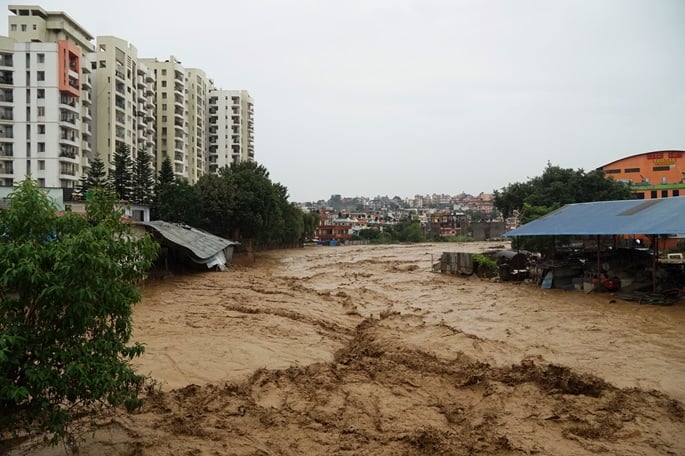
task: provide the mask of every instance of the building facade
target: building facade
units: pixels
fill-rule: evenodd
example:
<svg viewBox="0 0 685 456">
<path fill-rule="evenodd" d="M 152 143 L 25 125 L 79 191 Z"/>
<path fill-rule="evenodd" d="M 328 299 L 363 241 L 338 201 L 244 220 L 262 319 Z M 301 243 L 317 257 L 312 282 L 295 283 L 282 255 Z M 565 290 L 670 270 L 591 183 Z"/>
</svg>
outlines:
<svg viewBox="0 0 685 456">
<path fill-rule="evenodd" d="M 81 174 L 88 165 L 88 157 L 91 150 L 91 67 L 89 57 L 93 50 L 91 35 L 65 13 L 48 11 L 36 6 L 10 6 L 9 10 L 15 15 L 9 17 L 9 38 L 2 40 L 0 75 L 0 91 L 4 100 L 0 108 L 0 129 L 2 133 L 2 151 L 0 157 L 0 184 L 10 186 L 30 175 L 40 186 L 75 189 L 78 185 Z"/>
<path fill-rule="evenodd" d="M 685 196 L 685 151 L 677 150 L 663 150 L 634 155 L 617 160 L 598 168 L 604 172 L 606 177 L 626 183 L 630 186 L 632 192 L 640 199 L 649 199 Z"/>
<path fill-rule="evenodd" d="M 164 159 L 170 158 L 176 176 L 194 183 L 205 173 L 216 172 L 223 166 L 254 158 L 254 133 L 253 100 L 246 90 L 216 90 L 213 82 L 202 69 L 186 68 L 173 56 L 163 61 L 153 58 L 140 58 L 134 45 L 114 36 L 98 36 L 93 45 L 94 37 L 64 12 L 47 11 L 37 6 L 11 6 L 8 21 L 9 36 L 0 38 L 0 186 L 12 186 L 29 175 L 41 186 L 69 189 L 73 194 L 89 169 L 89 160 L 97 154 L 109 172 L 117 146 L 127 145 L 134 161 L 140 151 L 151 154 L 154 172 L 159 170 Z"/>
<path fill-rule="evenodd" d="M 246 90 L 217 90 L 210 91 L 209 98 L 208 137 L 209 141 L 207 165 L 208 173 L 216 173 L 220 169 L 233 163 L 254 160 L 254 111 L 253 100 Z"/>
<path fill-rule="evenodd" d="M 155 139 L 154 85 L 155 81 L 154 74 L 144 63 L 139 62 L 136 48 L 125 40 L 111 36 L 98 36 L 96 40 L 95 53 L 92 59 L 92 69 L 95 87 L 93 99 L 94 121 L 94 153 L 99 155 L 108 170 L 112 167 L 112 159 L 117 147 L 124 145 L 128 147 L 133 161 L 140 150 L 154 157 L 155 151 Z"/>
<path fill-rule="evenodd" d="M 201 176 L 207 172 L 207 166 L 206 162 L 208 151 L 207 134 L 208 136 L 209 94 L 213 87 L 213 83 L 201 69 L 186 69 L 186 76 L 187 104 L 186 108 L 188 115 L 188 179 L 190 183 L 195 183 Z"/>
</svg>

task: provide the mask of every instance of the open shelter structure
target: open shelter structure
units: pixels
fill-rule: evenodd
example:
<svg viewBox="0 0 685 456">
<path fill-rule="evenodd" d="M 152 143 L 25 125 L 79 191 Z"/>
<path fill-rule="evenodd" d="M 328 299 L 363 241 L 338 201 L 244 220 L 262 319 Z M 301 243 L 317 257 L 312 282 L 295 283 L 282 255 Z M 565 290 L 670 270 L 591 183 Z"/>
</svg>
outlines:
<svg viewBox="0 0 685 456">
<path fill-rule="evenodd" d="M 607 235 L 648 235 L 656 240 L 654 251 L 653 283 L 656 288 L 656 267 L 658 260 L 659 237 L 685 234 L 685 196 L 647 200 L 630 200 L 606 201 L 568 204 L 542 217 L 506 233 L 506 237 L 514 238 L 524 236 L 595 236 L 597 240 L 597 253 L 598 271 L 600 259 L 599 237 Z"/>
</svg>

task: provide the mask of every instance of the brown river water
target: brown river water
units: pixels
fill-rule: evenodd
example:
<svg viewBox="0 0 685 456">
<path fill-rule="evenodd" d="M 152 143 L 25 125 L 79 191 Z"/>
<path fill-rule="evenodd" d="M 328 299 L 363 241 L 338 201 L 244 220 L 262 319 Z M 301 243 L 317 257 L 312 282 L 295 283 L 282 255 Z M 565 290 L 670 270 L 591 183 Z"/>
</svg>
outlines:
<svg viewBox="0 0 685 456">
<path fill-rule="evenodd" d="M 157 381 L 140 412 L 102 417 L 98 431 L 83 442 L 81 454 L 138 455 L 414 454 L 575 455 L 595 454 L 640 455 L 685 455 L 685 301 L 669 306 L 642 305 L 614 298 L 611 294 L 541 289 L 530 285 L 437 274 L 430 269 L 444 251 L 480 252 L 502 244 L 471 243 L 317 247 L 258 253 L 252 266 L 235 265 L 228 271 L 179 275 L 146 283 L 134 312 L 134 340 L 146 343 L 146 353 L 135 363 L 138 370 Z M 61 454 L 57 449 L 31 449 L 30 454 Z"/>
</svg>

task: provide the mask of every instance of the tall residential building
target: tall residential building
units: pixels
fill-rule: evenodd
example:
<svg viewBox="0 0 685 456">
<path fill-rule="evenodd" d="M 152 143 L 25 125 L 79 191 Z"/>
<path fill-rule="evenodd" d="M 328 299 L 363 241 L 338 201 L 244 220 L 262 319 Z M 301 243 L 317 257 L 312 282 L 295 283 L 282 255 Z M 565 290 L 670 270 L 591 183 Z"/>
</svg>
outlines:
<svg viewBox="0 0 685 456">
<path fill-rule="evenodd" d="M 92 64 L 94 79 L 94 150 L 104 162 L 106 169 L 110 169 L 113 155 L 119 145 L 129 146 L 132 160 L 137 156 L 138 151 L 142 150 L 154 157 L 155 150 L 154 73 L 143 63 L 139 62 L 136 48 L 124 40 L 111 36 L 98 36 L 96 40 L 96 49 Z"/>
<path fill-rule="evenodd" d="M 189 179 L 188 136 L 188 116 L 186 98 L 186 90 L 185 69 L 175 57 L 171 56 L 169 60 L 161 61 L 154 59 L 140 59 L 155 75 L 156 119 L 157 130 L 156 135 L 156 168 L 160 169 L 162 161 L 169 156 L 176 176 Z"/>
<path fill-rule="evenodd" d="M 9 37 L 0 41 L 0 185 L 10 186 L 30 175 L 43 187 L 77 188 L 81 174 L 87 167 L 87 158 L 90 151 L 91 90 L 89 54 L 93 51 L 92 36 L 82 27 L 64 12 L 51 12 L 36 6 L 19 6 L 10 5 L 9 9 L 13 16 L 9 16 Z"/>
<path fill-rule="evenodd" d="M 210 91 L 209 98 L 209 135 L 208 172 L 215 173 L 220 169 L 231 164 L 254 159 L 254 114 L 253 101 L 246 90 L 217 90 Z"/>
<path fill-rule="evenodd" d="M 205 72 L 199 69 L 186 69 L 186 98 L 188 118 L 188 178 L 190 183 L 195 183 L 201 176 L 207 172 L 206 164 L 207 146 L 208 148 L 207 137 L 208 129 L 207 125 L 209 92 L 213 87 L 213 81 L 206 76 Z"/>
</svg>

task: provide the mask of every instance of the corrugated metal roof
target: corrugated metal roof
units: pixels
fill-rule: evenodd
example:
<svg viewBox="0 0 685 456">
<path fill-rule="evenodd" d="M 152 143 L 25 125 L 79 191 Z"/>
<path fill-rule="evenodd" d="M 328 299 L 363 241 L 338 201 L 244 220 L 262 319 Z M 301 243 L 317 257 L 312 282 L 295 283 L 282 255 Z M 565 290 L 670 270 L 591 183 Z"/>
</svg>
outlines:
<svg viewBox="0 0 685 456">
<path fill-rule="evenodd" d="M 653 234 L 685 234 L 685 196 L 659 199 L 609 201 L 569 204 L 542 217 L 506 233 L 507 237 L 523 236 L 572 235 Z"/>
<path fill-rule="evenodd" d="M 204 260 L 209 258 L 224 250 L 226 247 L 240 243 L 228 240 L 189 226 L 157 220 L 157 221 L 144 222 L 143 225 L 151 227 L 159 233 L 168 241 L 176 245 L 187 248 L 199 259 Z"/>
</svg>

